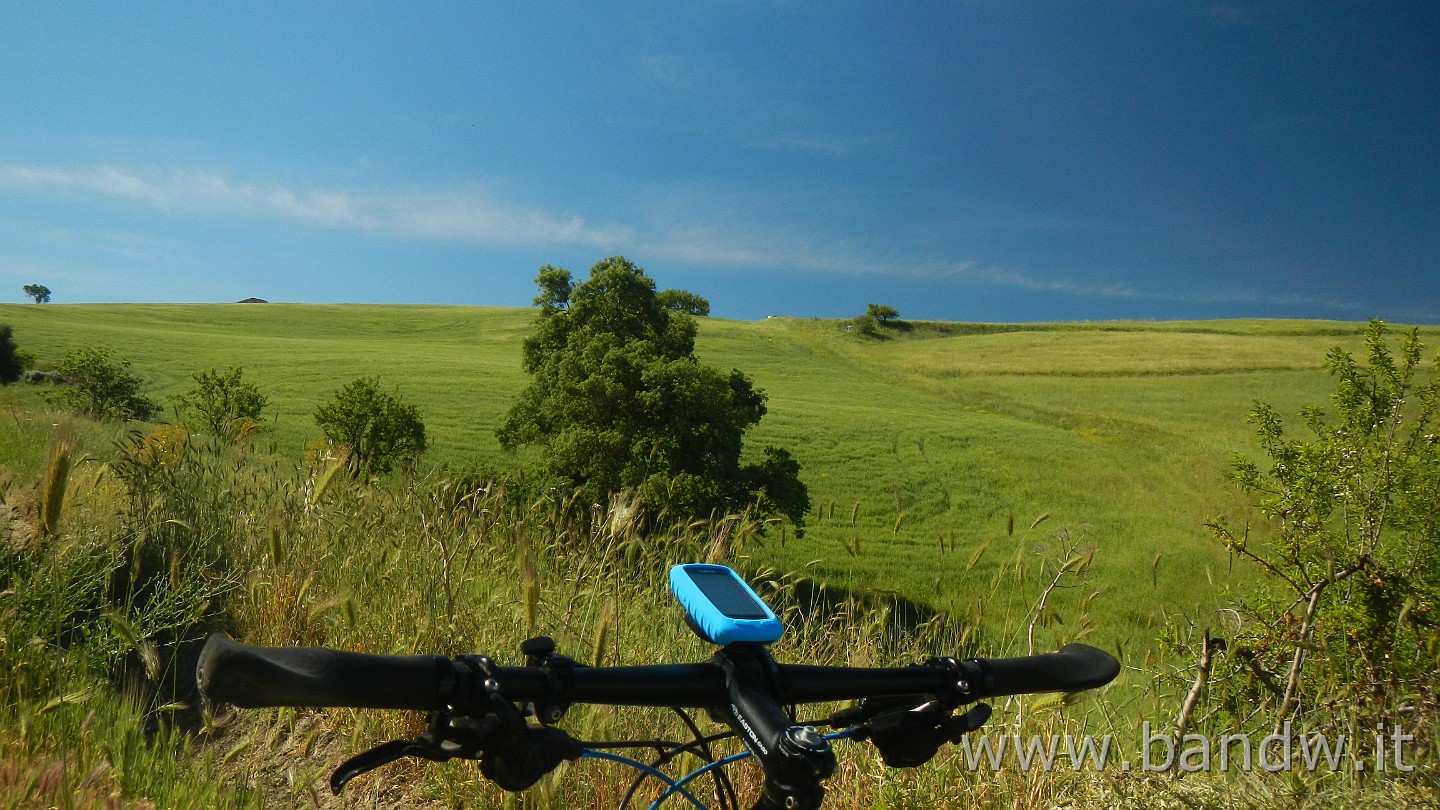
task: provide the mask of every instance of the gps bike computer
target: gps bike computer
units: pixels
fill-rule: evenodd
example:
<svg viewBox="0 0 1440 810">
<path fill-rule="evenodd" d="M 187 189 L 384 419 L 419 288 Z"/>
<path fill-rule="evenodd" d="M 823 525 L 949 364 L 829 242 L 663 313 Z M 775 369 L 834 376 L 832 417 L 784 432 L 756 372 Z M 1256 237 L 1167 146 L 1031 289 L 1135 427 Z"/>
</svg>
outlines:
<svg viewBox="0 0 1440 810">
<path fill-rule="evenodd" d="M 670 588 L 685 611 L 688 624 L 702 639 L 723 646 L 736 642 L 768 644 L 778 640 L 783 633 L 783 625 L 774 613 L 755 593 L 741 577 L 729 568 L 721 565 L 692 563 L 673 566 L 669 573 Z"/>
</svg>

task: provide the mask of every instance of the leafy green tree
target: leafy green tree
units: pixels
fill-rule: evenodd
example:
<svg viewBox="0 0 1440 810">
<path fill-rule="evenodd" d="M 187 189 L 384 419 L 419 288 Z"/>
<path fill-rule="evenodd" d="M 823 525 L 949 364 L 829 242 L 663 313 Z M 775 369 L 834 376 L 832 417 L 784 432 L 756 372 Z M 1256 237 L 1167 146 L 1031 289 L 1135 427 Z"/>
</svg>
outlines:
<svg viewBox="0 0 1440 810">
<path fill-rule="evenodd" d="M 243 368 L 233 367 L 224 372 L 213 369 L 193 375 L 196 385 L 176 399 L 177 409 L 182 416 L 193 421 L 213 435 L 231 441 L 235 441 L 258 430 L 262 420 L 262 413 L 269 400 L 254 384 L 243 380 Z"/>
<path fill-rule="evenodd" d="M 867 307 L 867 315 L 875 320 L 882 325 L 886 325 L 900 316 L 898 312 L 893 306 L 885 305 L 869 304 Z"/>
<path fill-rule="evenodd" d="M 416 407 L 404 401 L 398 394 L 380 390 L 378 378 L 362 378 L 351 382 L 338 391 L 333 401 L 317 408 L 314 418 L 328 441 L 351 448 L 357 474 L 382 474 L 390 472 L 397 463 L 412 464 L 428 447 L 425 426 Z"/>
<path fill-rule="evenodd" d="M 852 319 L 847 329 L 853 329 L 863 336 L 874 338 L 880 338 L 884 337 L 883 329 L 891 327 L 893 322 L 898 318 L 898 311 L 889 305 L 867 304 L 867 312 Z"/>
<path fill-rule="evenodd" d="M 45 394 L 53 404 L 103 419 L 110 418 L 124 420 L 150 420 L 159 412 L 159 404 L 144 395 L 145 380 L 130 371 L 131 361 L 115 357 L 109 349 L 101 346 L 67 352 L 56 365 L 55 371 L 67 384 Z"/>
<path fill-rule="evenodd" d="M 51 291 L 47 286 L 36 284 L 27 284 L 22 288 L 26 295 L 32 297 L 35 303 L 48 303 L 51 299 Z"/>
<path fill-rule="evenodd" d="M 21 356 L 13 338 L 12 326 L 5 324 L 0 324 L 0 384 L 8 384 L 16 382 L 21 376 L 24 368 Z"/>
<path fill-rule="evenodd" d="M 643 269 L 619 256 L 594 264 L 587 281 L 575 283 L 566 271 L 547 266 L 537 275 L 539 316 L 523 347 L 522 366 L 533 378 L 503 419 L 496 435 L 507 451 L 530 445 L 541 446 L 550 476 L 582 491 L 591 502 L 604 502 L 610 494 L 632 489 L 654 511 L 668 510 L 676 518 L 703 517 L 756 504 L 761 514 L 784 514 L 800 529 L 809 506 L 808 494 L 798 475 L 799 466 L 784 449 L 767 448 L 764 462 L 741 464 L 743 433 L 765 415 L 765 397 L 739 369 L 725 373 L 699 363 L 694 354 L 695 320 L 672 302 L 698 299 L 690 294 L 659 295 Z"/>
<path fill-rule="evenodd" d="M 1398 711 L 1429 711 L 1431 723 L 1440 718 L 1434 701 L 1416 697 L 1435 694 L 1440 656 L 1440 496 L 1440 377 L 1420 374 L 1423 347 L 1415 330 L 1402 337 L 1398 352 L 1391 348 L 1385 323 L 1373 320 L 1365 332 L 1365 362 L 1336 347 L 1325 357 L 1325 369 L 1338 380 L 1329 411 L 1317 405 L 1299 413 L 1307 436 L 1294 437 L 1273 407 L 1259 402 L 1250 417 L 1268 464 L 1237 455 L 1233 467 L 1233 480 L 1254 496 L 1268 523 L 1258 537 L 1217 520 L 1210 527 L 1233 554 L 1256 565 L 1266 574 L 1259 591 L 1244 604 L 1251 620 L 1231 645 L 1239 676 L 1226 682 L 1247 693 L 1239 714 L 1260 703 L 1277 725 L 1302 713 L 1312 723 L 1419 723 L 1420 717 L 1401 718 Z"/>
</svg>

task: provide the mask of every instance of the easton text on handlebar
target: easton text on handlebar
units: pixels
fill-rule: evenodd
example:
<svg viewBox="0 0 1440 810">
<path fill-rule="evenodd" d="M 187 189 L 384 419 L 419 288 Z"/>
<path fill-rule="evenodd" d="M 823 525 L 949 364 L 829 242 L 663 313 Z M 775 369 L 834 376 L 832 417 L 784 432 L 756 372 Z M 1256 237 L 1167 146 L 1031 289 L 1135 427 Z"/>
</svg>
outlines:
<svg viewBox="0 0 1440 810">
<path fill-rule="evenodd" d="M 386 656 L 313 648 L 265 648 L 243 645 L 216 633 L 207 641 L 196 669 L 201 689 L 210 701 L 245 708 L 272 706 L 344 707 L 430 711 L 431 730 L 416 740 L 390 742 L 345 763 L 331 781 L 336 792 L 352 777 L 406 755 L 441 761 L 457 757 L 481 760 L 482 773 L 507 790 L 524 790 L 566 759 L 574 759 L 599 744 L 579 742 L 553 726 L 573 703 L 705 709 L 729 726 L 761 764 L 766 776 L 764 793 L 754 808 L 818 808 L 823 797 L 821 783 L 836 767 L 829 739 L 838 736 L 873 740 L 888 766 L 911 767 L 929 760 L 942 744 L 978 727 L 990 714 L 984 705 L 954 717 L 955 708 L 993 697 L 1040 692 L 1071 692 L 1101 687 L 1119 674 L 1119 663 L 1104 651 L 1082 644 L 1067 644 L 1056 653 L 1008 659 L 931 658 L 923 664 L 894 669 L 776 664 L 764 645 L 740 641 L 719 649 L 711 660 L 698 663 L 637 666 L 587 667 L 556 653 L 549 638 L 530 639 L 522 647 L 527 665 L 505 668 L 484 657 Z M 838 735 L 821 735 L 814 727 L 798 725 L 786 705 L 848 700 L 859 702 L 834 714 L 825 725 L 844 730 Z M 677 794 L 698 807 L 704 807 L 683 787 L 695 774 L 675 782 L 649 766 L 629 761 L 670 786 L 661 799 Z M 675 747 L 692 752 L 709 751 L 707 739 Z M 724 806 L 734 806 L 733 788 Z M 625 759 L 591 750 L 590 755 Z"/>
</svg>

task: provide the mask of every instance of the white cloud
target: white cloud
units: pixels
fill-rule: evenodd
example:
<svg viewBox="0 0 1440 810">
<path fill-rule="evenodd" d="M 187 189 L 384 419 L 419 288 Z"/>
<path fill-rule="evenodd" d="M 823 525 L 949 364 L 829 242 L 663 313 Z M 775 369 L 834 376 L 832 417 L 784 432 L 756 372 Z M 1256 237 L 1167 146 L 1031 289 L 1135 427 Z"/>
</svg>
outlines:
<svg viewBox="0 0 1440 810">
<path fill-rule="evenodd" d="M 1082 275 L 1021 270 L 979 261 L 920 254 L 902 244 L 886 246 L 870 239 L 838 237 L 801 224 L 767 219 L 745 199 L 705 197 L 704 215 L 696 214 L 696 200 L 673 200 L 655 207 L 637 224 L 594 225 L 579 215 L 552 212 L 500 202 L 478 189 L 359 190 L 292 185 L 266 178 L 241 179 L 217 169 L 13 164 L 0 164 L 0 192 L 91 203 L 97 198 L 147 207 L 170 215 L 266 219 L 334 230 L 381 234 L 394 237 L 501 246 L 581 246 L 601 253 L 624 252 L 646 263 L 670 261 L 717 269 L 800 272 L 914 281 L 945 280 L 1088 298 L 1164 301 L 1197 304 L 1258 304 L 1359 312 L 1363 307 L 1352 302 L 1305 295 L 1275 295 L 1253 290 L 1162 290 L 1138 288 L 1128 282 L 1090 281 Z M 189 249 L 180 242 L 108 231 L 79 240 L 52 235 L 41 242 L 70 244 L 82 240 L 116 256 L 183 264 Z M 33 274 L 46 268 L 32 262 L 11 263 Z M 1029 223 L 1026 227 L 1056 228 L 1068 223 Z M 1015 222 L 990 222 L 989 227 L 1018 228 Z M 25 234 L 33 240 L 37 235 L 30 224 Z"/>
<path fill-rule="evenodd" d="M 40 196 L 95 197 L 140 204 L 166 213 L 203 216 L 242 216 L 299 223 L 323 228 L 385 234 L 405 238 L 419 238 L 502 245 L 571 244 L 610 247 L 627 242 L 633 235 L 625 228 L 593 226 L 577 215 L 558 214 L 497 202 L 478 190 L 363 191 L 314 187 L 299 187 L 266 178 L 239 179 L 216 169 L 0 164 L 0 189 Z"/>
</svg>

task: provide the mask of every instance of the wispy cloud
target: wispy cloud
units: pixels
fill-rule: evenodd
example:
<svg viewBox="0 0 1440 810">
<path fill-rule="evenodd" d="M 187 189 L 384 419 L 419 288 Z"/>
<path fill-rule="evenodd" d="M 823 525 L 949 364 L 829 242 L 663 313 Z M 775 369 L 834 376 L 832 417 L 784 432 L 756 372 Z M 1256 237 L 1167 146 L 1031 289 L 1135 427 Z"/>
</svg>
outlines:
<svg viewBox="0 0 1440 810">
<path fill-rule="evenodd" d="M 0 192 L 93 203 L 99 200 L 139 205 L 168 215 L 264 219 L 321 228 L 482 245 L 578 245 L 604 251 L 631 252 L 650 258 L 725 268 L 778 268 L 863 275 L 896 266 L 867 254 L 862 246 L 774 223 L 756 225 L 741 218 L 728 222 L 721 212 L 711 209 L 702 219 L 670 214 L 626 224 L 595 225 L 581 215 L 557 213 L 506 203 L 475 189 L 448 190 L 418 189 L 363 190 L 307 186 L 264 178 L 239 178 L 226 171 L 208 168 L 125 167 L 109 165 L 78 166 L 0 163 Z"/>
<path fill-rule="evenodd" d="M 208 216 L 242 216 L 298 223 L 321 228 L 495 245 L 574 244 L 607 247 L 628 242 L 633 234 L 623 228 L 592 225 L 580 216 L 554 213 L 498 202 L 478 190 L 395 190 L 375 191 L 297 186 L 266 178 L 240 178 L 216 169 L 16 164 L 0 164 L 0 189 L 46 197 L 96 197 L 137 204 L 170 214 Z"/>
<path fill-rule="evenodd" d="M 712 195 L 703 217 L 683 201 L 616 224 L 596 225 L 580 215 L 556 213 L 499 201 L 478 189 L 362 190 L 306 186 L 264 178 L 240 178 L 219 169 L 61 165 L 0 163 L 0 192 L 94 204 L 97 199 L 142 206 L 168 215 L 262 219 L 327 229 L 488 246 L 582 246 L 603 253 L 622 252 L 647 262 L 666 261 L 719 270 L 810 273 L 855 278 L 973 283 L 1024 291 L 1096 299 L 1168 302 L 1196 305 L 1253 305 L 1372 315 L 1362 303 L 1315 294 L 1279 294 L 1258 289 L 1200 290 L 1096 279 L 1096 273 L 1011 268 L 979 258 L 937 256 L 898 242 L 848 237 L 799 223 L 756 219 L 754 212 L 727 217 L 725 211 L 750 211 L 744 200 L 717 201 Z M 49 243 L 86 243 L 117 256 L 183 264 L 191 248 L 172 239 L 98 231 L 81 240 L 52 236 Z M 1077 227 L 1074 222 L 984 222 L 990 228 L 1051 230 Z"/>
<path fill-rule="evenodd" d="M 959 280 L 967 280 L 1036 292 L 1054 293 L 1079 297 L 1118 300 L 1162 302 L 1198 306 L 1223 306 L 1246 305 L 1261 307 L 1279 307 L 1369 317 L 1374 315 L 1374 304 L 1336 296 L 1296 293 L 1279 293 L 1257 289 L 1164 289 L 1142 288 L 1128 282 L 1095 283 L 1062 276 L 1047 276 L 973 263 L 956 264 L 940 275 Z"/>
<path fill-rule="evenodd" d="M 718 221 L 713 218 L 707 223 L 667 221 L 652 223 L 634 246 L 638 252 L 661 259 L 699 265 L 742 269 L 781 268 L 797 271 L 864 275 L 880 270 L 865 254 L 863 248 L 852 243 L 827 241 L 778 227 Z"/>
</svg>

